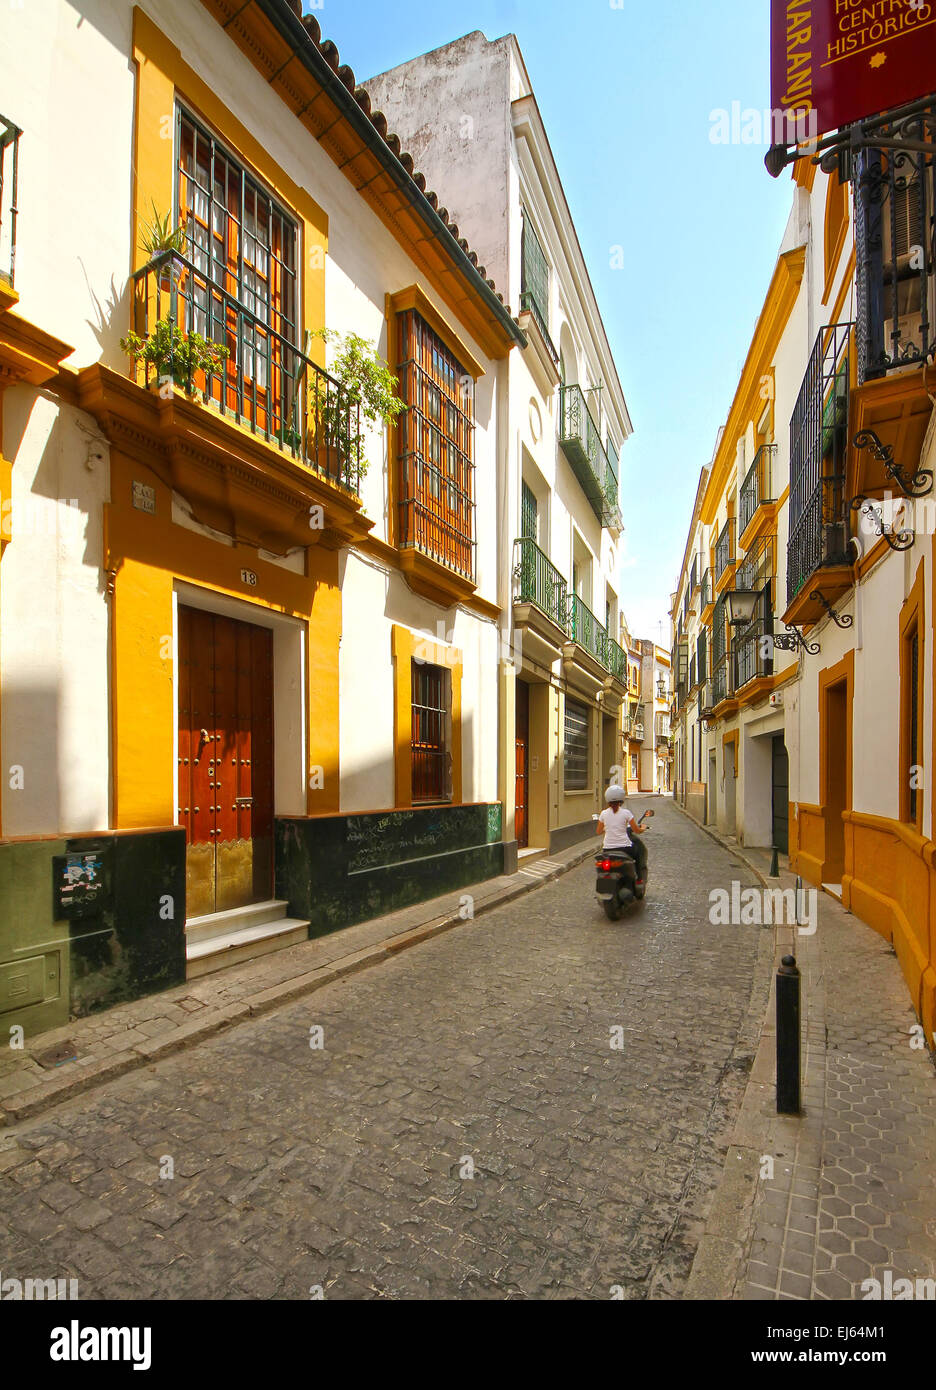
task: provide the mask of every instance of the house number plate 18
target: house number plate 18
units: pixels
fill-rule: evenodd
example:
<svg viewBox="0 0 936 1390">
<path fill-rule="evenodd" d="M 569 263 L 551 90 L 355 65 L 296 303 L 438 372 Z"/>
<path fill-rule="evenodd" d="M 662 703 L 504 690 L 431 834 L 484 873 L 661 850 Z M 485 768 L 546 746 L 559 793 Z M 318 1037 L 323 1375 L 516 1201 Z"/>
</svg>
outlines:
<svg viewBox="0 0 936 1390">
<path fill-rule="evenodd" d="M 241 579 L 244 584 L 251 587 L 256 587 L 258 580 L 258 578 L 256 573 L 248 569 L 241 569 Z"/>
</svg>

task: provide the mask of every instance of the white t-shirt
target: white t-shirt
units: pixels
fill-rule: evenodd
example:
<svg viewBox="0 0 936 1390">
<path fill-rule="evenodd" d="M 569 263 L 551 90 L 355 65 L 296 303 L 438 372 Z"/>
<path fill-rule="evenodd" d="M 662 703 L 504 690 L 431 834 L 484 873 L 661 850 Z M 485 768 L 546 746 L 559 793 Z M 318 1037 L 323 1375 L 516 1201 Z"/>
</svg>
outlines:
<svg viewBox="0 0 936 1390">
<path fill-rule="evenodd" d="M 631 823 L 635 822 L 635 817 L 623 804 L 616 812 L 609 806 L 600 814 L 599 819 L 605 830 L 603 846 L 605 849 L 620 848 L 632 848 L 632 843 L 628 830 Z"/>
</svg>

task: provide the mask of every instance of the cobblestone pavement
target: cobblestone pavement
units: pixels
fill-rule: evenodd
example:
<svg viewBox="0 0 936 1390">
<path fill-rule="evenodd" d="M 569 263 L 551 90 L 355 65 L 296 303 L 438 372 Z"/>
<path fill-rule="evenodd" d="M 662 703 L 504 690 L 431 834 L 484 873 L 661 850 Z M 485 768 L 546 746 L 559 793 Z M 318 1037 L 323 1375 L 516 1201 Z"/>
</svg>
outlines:
<svg viewBox="0 0 936 1390">
<path fill-rule="evenodd" d="M 75 1277 L 82 1297 L 307 1298 L 316 1286 L 329 1298 L 609 1298 L 616 1284 L 627 1299 L 678 1297 L 684 1287 L 740 1105 L 754 1050 L 744 1030 L 763 982 L 757 983 L 758 932 L 708 923 L 708 887 L 754 877 L 671 806 L 655 801 L 649 898 L 630 918 L 609 924 L 596 903 L 589 863 L 526 897 L 382 964 L 0 1133 L 0 1265 L 5 1277 Z"/>
</svg>

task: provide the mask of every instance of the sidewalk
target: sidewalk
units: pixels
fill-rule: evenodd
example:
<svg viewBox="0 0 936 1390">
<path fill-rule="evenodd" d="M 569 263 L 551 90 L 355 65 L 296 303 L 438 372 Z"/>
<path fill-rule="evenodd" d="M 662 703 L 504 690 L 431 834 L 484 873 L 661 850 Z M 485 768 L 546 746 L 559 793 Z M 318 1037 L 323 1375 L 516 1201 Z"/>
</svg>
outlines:
<svg viewBox="0 0 936 1390">
<path fill-rule="evenodd" d="M 522 868 L 513 875 L 501 876 L 267 955 L 39 1034 L 21 1050 L 5 1049 L 0 1054 L 0 1128 L 36 1114 L 75 1095 L 201 1041 L 226 1028 L 290 1002 L 452 928 L 471 924 L 462 913 L 468 896 L 474 918 L 559 877 L 591 856 L 597 848 L 591 839 Z M 75 1057 L 50 1068 L 41 1065 L 37 1059 L 63 1043 Z"/>
<path fill-rule="evenodd" d="M 802 972 L 803 1115 L 794 1117 L 776 1115 L 775 997 L 773 977 L 756 1055 L 719 1188 L 694 1263 L 687 1296 L 695 1298 L 862 1300 L 875 1294 L 874 1279 L 889 1298 L 891 1288 L 916 1291 L 916 1279 L 936 1279 L 936 1070 L 933 1052 L 925 1050 L 900 968 L 891 945 L 829 895 L 819 892 L 816 934 L 804 936 L 788 925 L 761 931 L 773 966 L 792 951 Z M 773 887 L 792 888 L 796 881 L 782 857 L 780 879 L 767 879 L 771 851 L 749 850 L 706 829 Z"/>
</svg>

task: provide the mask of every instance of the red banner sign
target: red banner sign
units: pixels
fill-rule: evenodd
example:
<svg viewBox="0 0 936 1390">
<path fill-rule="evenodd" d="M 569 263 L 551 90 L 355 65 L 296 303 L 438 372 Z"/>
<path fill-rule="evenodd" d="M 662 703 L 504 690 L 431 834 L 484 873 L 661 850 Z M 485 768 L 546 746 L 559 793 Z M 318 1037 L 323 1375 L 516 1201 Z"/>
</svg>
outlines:
<svg viewBox="0 0 936 1390">
<path fill-rule="evenodd" d="M 936 90 L 936 0 L 785 0 L 772 0 L 771 27 L 771 102 L 774 112 L 808 113 L 809 137 L 820 136 L 871 115 L 889 110 Z"/>
</svg>

